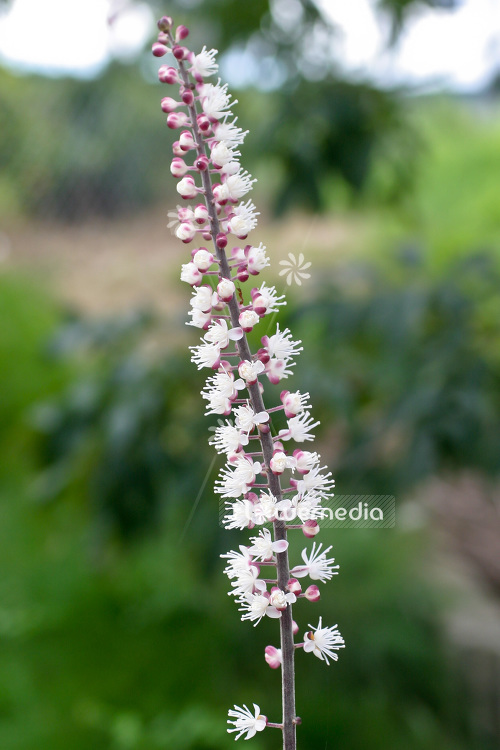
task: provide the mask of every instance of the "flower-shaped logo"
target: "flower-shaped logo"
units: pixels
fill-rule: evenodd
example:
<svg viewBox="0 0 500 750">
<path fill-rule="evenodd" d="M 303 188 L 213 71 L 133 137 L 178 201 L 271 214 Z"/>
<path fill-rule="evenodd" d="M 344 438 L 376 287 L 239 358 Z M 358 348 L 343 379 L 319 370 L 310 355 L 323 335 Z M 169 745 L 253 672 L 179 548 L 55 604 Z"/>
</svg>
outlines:
<svg viewBox="0 0 500 750">
<path fill-rule="evenodd" d="M 288 253 L 288 258 L 291 260 L 284 260 L 280 261 L 280 265 L 284 267 L 279 273 L 280 276 L 286 276 L 286 281 L 289 286 L 291 286 L 293 281 L 300 287 L 302 283 L 301 279 L 309 279 L 312 274 L 304 272 L 311 266 L 311 262 L 304 263 L 305 258 L 302 252 L 297 259 L 293 253 Z"/>
</svg>

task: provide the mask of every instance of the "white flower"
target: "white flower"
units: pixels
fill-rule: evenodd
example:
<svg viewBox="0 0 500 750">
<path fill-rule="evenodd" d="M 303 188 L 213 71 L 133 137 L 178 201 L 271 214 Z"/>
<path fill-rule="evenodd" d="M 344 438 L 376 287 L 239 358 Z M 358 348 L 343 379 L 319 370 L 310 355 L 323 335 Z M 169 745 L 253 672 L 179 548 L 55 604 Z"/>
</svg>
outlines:
<svg viewBox="0 0 500 750">
<path fill-rule="evenodd" d="M 345 646 L 344 641 L 336 625 L 331 627 L 325 628 L 322 627 L 322 619 L 320 616 L 318 626 L 315 628 L 309 624 L 312 630 L 304 634 L 304 651 L 311 652 L 320 659 L 325 661 L 328 666 L 329 664 L 328 658 L 338 661 L 338 655 L 334 652 Z"/>
<path fill-rule="evenodd" d="M 234 721 L 228 719 L 228 723 L 234 725 L 234 728 L 226 730 L 230 733 L 234 731 L 238 733 L 235 738 L 236 740 L 246 733 L 245 739 L 250 739 L 258 732 L 263 731 L 266 726 L 267 718 L 260 714 L 260 708 L 257 704 L 253 704 L 254 710 L 254 715 L 245 705 L 241 708 L 235 705 L 233 710 L 228 710 L 228 716 L 234 718 Z"/>
<path fill-rule="evenodd" d="M 195 227 L 188 222 L 183 222 L 176 228 L 175 233 L 177 237 L 181 240 L 185 242 L 190 241 L 195 237 L 196 231 Z"/>
<path fill-rule="evenodd" d="M 217 284 L 217 294 L 220 300 L 226 302 L 230 301 L 234 294 L 236 288 L 234 283 L 229 279 L 224 278 Z"/>
<path fill-rule="evenodd" d="M 244 131 L 236 125 L 238 117 L 231 122 L 226 121 L 229 117 L 225 116 L 220 123 L 214 123 L 213 128 L 216 138 L 220 141 L 224 141 L 231 146 L 241 145 L 249 131 Z"/>
<path fill-rule="evenodd" d="M 288 328 L 281 332 L 279 329 L 279 324 L 277 324 L 277 333 L 269 337 L 265 335 L 262 339 L 262 343 L 267 350 L 270 356 L 280 360 L 287 360 L 295 356 L 304 348 L 299 346 L 302 342 L 292 340 L 290 331 Z"/>
<path fill-rule="evenodd" d="M 195 265 L 200 271 L 207 271 L 214 262 L 214 258 L 213 254 L 208 252 L 205 248 L 200 248 L 194 255 L 192 261 Z"/>
<path fill-rule="evenodd" d="M 223 370 L 208 378 L 206 382 L 205 389 L 201 393 L 202 397 L 209 402 L 209 406 L 210 410 L 205 414 L 228 414 L 231 409 L 231 402 L 237 395 L 239 390 L 245 387 L 244 382 L 240 379 L 235 381 L 232 372 Z"/>
<path fill-rule="evenodd" d="M 248 383 L 251 384 L 257 381 L 258 375 L 266 369 L 263 363 L 259 360 L 252 362 L 245 360 L 238 366 L 239 375 Z"/>
<path fill-rule="evenodd" d="M 239 322 L 241 326 L 245 332 L 250 332 L 253 328 L 260 320 L 258 314 L 252 310 L 245 310 L 239 314 Z"/>
<path fill-rule="evenodd" d="M 214 437 L 209 443 L 215 447 L 217 453 L 234 453 L 239 451 L 243 446 L 248 445 L 249 440 L 248 435 L 242 432 L 227 421 L 225 425 L 216 428 Z"/>
<path fill-rule="evenodd" d="M 314 452 L 304 451 L 298 449 L 293 452 L 293 454 L 296 460 L 296 467 L 299 473 L 306 474 L 316 467 L 319 462 L 320 457 L 318 453 Z"/>
<path fill-rule="evenodd" d="M 317 467 L 314 467 L 298 481 L 296 485 L 298 493 L 302 496 L 309 491 L 313 491 L 320 496 L 325 497 L 330 497 L 334 494 L 330 491 L 335 487 L 335 481 L 330 479 L 332 473 L 324 474 L 320 473 L 321 469 Z M 323 469 L 328 467 L 322 467 Z"/>
<path fill-rule="evenodd" d="M 248 435 L 257 425 L 265 423 L 269 421 L 269 414 L 265 411 L 257 413 L 248 405 L 243 405 L 235 409 L 235 423 L 237 427 Z"/>
<path fill-rule="evenodd" d="M 265 561 L 273 560 L 274 553 L 283 553 L 288 547 L 288 542 L 284 540 L 273 541 L 270 532 L 266 527 L 260 531 L 258 536 L 249 538 L 253 543 L 249 548 L 250 554 L 258 560 Z"/>
<path fill-rule="evenodd" d="M 232 498 L 236 498 L 247 493 L 255 482 L 256 477 L 261 471 L 261 464 L 257 462 L 253 462 L 251 458 L 238 454 L 235 458 L 235 464 L 234 469 L 227 467 L 221 470 L 220 478 L 216 482 L 215 491 L 225 497 Z"/>
<path fill-rule="evenodd" d="M 246 254 L 247 258 L 249 272 L 253 274 L 257 274 L 262 271 L 265 267 L 269 265 L 269 259 L 266 254 L 266 247 L 260 243 L 258 247 L 251 247 Z"/>
<path fill-rule="evenodd" d="M 213 305 L 217 304 L 218 300 L 217 296 L 210 286 L 206 285 L 203 285 L 194 290 L 189 304 L 194 308 L 206 313 L 211 311 Z"/>
<path fill-rule="evenodd" d="M 234 201 L 238 201 L 248 192 L 253 189 L 253 184 L 257 181 L 255 177 L 253 180 L 247 171 L 239 171 L 238 173 L 227 176 L 222 186 L 225 198 Z"/>
<path fill-rule="evenodd" d="M 240 571 L 233 581 L 231 581 L 232 591 L 228 592 L 229 595 L 233 595 L 240 598 L 250 594 L 266 592 L 266 583 L 263 581 L 258 579 L 259 573 L 259 569 L 253 565 L 244 570 Z"/>
<path fill-rule="evenodd" d="M 181 273 L 180 280 L 186 282 L 191 285 L 199 285 L 203 277 L 201 273 L 194 263 L 190 262 L 182 265 L 181 269 Z"/>
<path fill-rule="evenodd" d="M 229 220 L 228 226 L 228 230 L 240 238 L 246 237 L 257 225 L 257 217 L 261 213 L 256 211 L 256 207 L 249 199 L 245 204 L 241 204 L 235 207 Z"/>
<path fill-rule="evenodd" d="M 251 565 L 252 561 L 252 557 L 247 546 L 241 545 L 239 547 L 239 552 L 232 550 L 219 556 L 223 559 L 227 559 L 228 563 L 223 572 L 227 575 L 229 579 L 233 579 L 241 574 L 241 572 L 246 571 Z"/>
<path fill-rule="evenodd" d="M 223 520 L 224 527 L 229 530 L 236 529 L 242 530 L 246 528 L 251 528 L 255 525 L 254 514 L 254 505 L 248 500 L 242 499 L 232 503 L 225 503 L 229 511 L 224 517 Z"/>
<path fill-rule="evenodd" d="M 276 609 L 280 611 L 285 610 L 288 605 L 296 602 L 296 595 L 290 592 L 286 593 L 282 590 L 277 587 L 273 587 L 271 591 L 270 597 L 269 601 L 271 606 L 276 607 Z"/>
<path fill-rule="evenodd" d="M 216 74 L 218 70 L 218 66 L 215 61 L 215 57 L 218 53 L 216 49 L 207 50 L 206 46 L 204 46 L 199 54 L 194 57 L 191 65 L 190 72 L 194 75 L 203 78 Z"/>
<path fill-rule="evenodd" d="M 290 500 L 283 500 L 279 501 L 274 497 L 270 491 L 264 491 L 260 496 L 254 510 L 256 521 L 259 524 L 275 520 L 279 512 L 287 509 L 290 505 Z"/>
<path fill-rule="evenodd" d="M 189 347 L 192 353 L 191 356 L 191 361 L 197 365 L 197 369 L 201 369 L 205 367 L 215 369 L 219 366 L 221 353 L 219 345 L 203 342 L 201 345 Z"/>
<path fill-rule="evenodd" d="M 284 301 L 284 295 L 278 296 L 275 286 L 267 287 L 264 281 L 259 289 L 252 290 L 252 305 L 255 311 L 260 315 L 271 313 L 278 312 L 278 306 L 286 305 L 286 301 Z"/>
<path fill-rule="evenodd" d="M 288 456 L 282 451 L 276 451 L 270 461 L 270 465 L 271 471 L 275 474 L 282 474 L 285 469 L 292 469 L 292 471 L 295 469 L 296 461 L 293 456 Z"/>
<path fill-rule="evenodd" d="M 323 509 L 320 504 L 321 498 L 317 495 L 313 493 L 309 493 L 303 496 L 295 495 L 291 500 L 291 506 L 286 516 L 286 520 L 289 521 L 293 520 L 292 516 L 294 510 L 297 517 L 303 522 L 323 517 L 324 513 Z"/>
<path fill-rule="evenodd" d="M 220 78 L 217 85 L 210 84 L 206 84 L 202 87 L 201 94 L 201 102 L 204 113 L 210 118 L 218 120 L 225 115 L 230 115 L 229 107 L 238 102 L 237 100 L 231 103 L 231 97 L 227 92 L 228 84 L 220 85 Z"/>
<path fill-rule="evenodd" d="M 196 185 L 192 177 L 188 176 L 183 178 L 177 183 L 176 188 L 177 192 L 185 199 L 190 199 L 195 198 L 198 192 Z"/>
<path fill-rule="evenodd" d="M 186 326 L 187 325 L 193 326 L 202 329 L 206 328 L 211 322 L 211 313 L 209 312 L 205 313 L 198 309 L 193 309 L 188 312 L 188 315 L 191 316 L 191 321 L 186 322 Z"/>
<path fill-rule="evenodd" d="M 314 436 L 308 431 L 314 428 L 320 424 L 320 421 L 315 422 L 308 411 L 304 411 L 298 415 L 287 420 L 288 426 L 288 430 L 284 430 L 280 431 L 279 436 L 281 440 L 285 440 L 292 439 L 297 442 L 301 442 L 314 440 Z"/>
<path fill-rule="evenodd" d="M 224 349 L 228 346 L 230 340 L 235 341 L 241 339 L 243 335 L 243 332 L 241 328 L 228 329 L 227 322 L 223 319 L 221 319 L 213 322 L 203 339 L 209 343 L 216 344 L 219 348 Z"/>
<path fill-rule="evenodd" d="M 276 384 L 282 379 L 294 374 L 292 370 L 288 369 L 290 367 L 294 367 L 296 363 L 290 363 L 289 360 L 272 358 L 270 359 L 265 368 L 268 377 L 271 383 Z"/>
<path fill-rule="evenodd" d="M 242 621 L 246 620 L 255 621 L 254 627 L 259 623 L 262 618 L 266 615 L 272 618 L 276 619 L 281 617 L 281 611 L 271 605 L 269 597 L 258 593 L 253 594 L 248 594 L 240 599 L 239 603 L 242 605 L 238 610 L 244 613 L 241 618 Z"/>
<path fill-rule="evenodd" d="M 233 161 L 236 156 L 240 156 L 240 152 L 235 150 L 227 141 L 222 140 L 213 145 L 211 151 L 211 160 L 215 166 L 220 168 Z"/>
<path fill-rule="evenodd" d="M 309 398 L 309 393 L 302 394 L 298 391 L 292 393 L 288 391 L 281 392 L 280 398 L 283 404 L 286 416 L 289 417 L 295 416 L 307 408 L 307 402 Z"/>
<path fill-rule="evenodd" d="M 339 565 L 333 565 L 335 558 L 327 558 L 327 554 L 333 548 L 330 546 L 323 551 L 321 542 L 316 549 L 316 542 L 314 542 L 310 555 L 307 549 L 304 549 L 301 554 L 304 561 L 304 565 L 295 566 L 290 572 L 293 577 L 297 578 L 301 578 L 308 575 L 312 580 L 319 580 L 323 583 L 332 578 L 338 571 Z"/>
</svg>

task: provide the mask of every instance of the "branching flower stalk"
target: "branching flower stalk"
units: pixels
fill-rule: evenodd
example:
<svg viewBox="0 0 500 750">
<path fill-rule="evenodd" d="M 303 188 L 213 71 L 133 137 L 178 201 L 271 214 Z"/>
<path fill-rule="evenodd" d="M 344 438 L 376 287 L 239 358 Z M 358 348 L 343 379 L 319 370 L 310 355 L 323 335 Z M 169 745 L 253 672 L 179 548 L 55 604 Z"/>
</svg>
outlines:
<svg viewBox="0 0 500 750">
<path fill-rule="evenodd" d="M 226 454 L 227 464 L 216 483 L 215 491 L 225 499 L 226 513 L 223 522 L 226 529 L 262 529 L 249 543 L 222 556 L 228 562 L 225 571 L 243 619 L 258 624 L 264 616 L 280 619 L 280 648 L 266 646 L 265 657 L 269 667 L 282 669 L 282 720 L 271 723 L 255 703 L 252 711 L 245 706 L 229 710 L 228 731 L 247 740 L 266 727 L 282 730 L 284 750 L 296 750 L 296 727 L 301 721 L 295 712 L 295 650 L 301 648 L 329 664 L 345 644 L 336 627 L 310 626 L 301 643 L 293 642 L 299 629 L 292 616 L 292 606 L 300 597 L 315 603 L 321 596 L 315 583 L 302 590 L 300 577 L 322 582 L 332 579 L 338 568 L 320 544 L 302 552 L 303 563 L 290 569 L 287 536 L 291 529 L 301 530 L 308 539 L 320 532 L 318 520 L 323 514 L 321 500 L 332 496 L 334 484 L 330 473 L 322 473 L 319 454 L 297 448 L 291 454 L 283 445 L 290 440 L 298 444 L 314 439 L 311 431 L 317 425 L 309 414 L 309 394 L 282 390 L 279 405 L 266 409 L 263 398 L 262 375 L 275 384 L 292 374 L 293 359 L 302 349 L 300 340 L 294 342 L 288 329 L 261 338 L 263 347 L 252 355 L 246 335 L 267 315 L 275 313 L 285 302 L 273 286 L 253 287 L 246 303 L 239 286 L 270 264 L 264 246 L 232 247 L 229 257 L 226 252 L 231 235 L 242 241 L 256 225 L 258 214 L 252 201 L 241 202 L 256 181 L 240 167 L 238 149 L 246 136 L 233 119 L 227 85 L 205 83 L 205 78 L 217 74 L 216 51 L 204 48 L 197 56 L 183 44 L 189 32 L 183 25 L 174 30 L 172 19 L 165 16 L 158 21 L 159 34 L 152 50 L 156 57 L 172 54 L 176 65 L 159 67 L 159 81 L 179 87 L 180 100 L 165 96 L 160 103 L 170 128 L 182 131 L 173 145 L 172 174 L 178 179 L 177 192 L 185 201 L 203 198 L 203 202 L 177 209 L 176 236 L 187 244 L 199 237 L 213 244 L 213 252 L 202 246 L 191 251 L 191 260 L 182 266 L 181 279 L 193 287 L 189 324 L 205 331 L 199 346 L 191 347 L 193 363 L 212 372 L 201 395 L 208 403 L 207 413 L 234 417 L 217 428 L 212 443 L 218 453 Z M 270 415 L 283 410 L 287 426 L 272 436 Z M 281 477 L 289 477 L 282 489 Z"/>
</svg>

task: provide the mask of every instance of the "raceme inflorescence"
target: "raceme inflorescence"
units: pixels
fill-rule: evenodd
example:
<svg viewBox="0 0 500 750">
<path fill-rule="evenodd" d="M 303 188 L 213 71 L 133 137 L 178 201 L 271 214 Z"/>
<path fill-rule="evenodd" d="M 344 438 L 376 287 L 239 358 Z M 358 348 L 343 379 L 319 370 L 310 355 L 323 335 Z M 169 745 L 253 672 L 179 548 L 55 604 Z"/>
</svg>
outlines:
<svg viewBox="0 0 500 750">
<path fill-rule="evenodd" d="M 292 617 L 292 606 L 300 599 L 315 603 L 321 596 L 316 582 L 324 583 L 339 571 L 328 547 L 313 542 L 311 550 L 303 549 L 301 562 L 290 568 L 287 535 L 294 529 L 311 539 L 321 530 L 318 521 L 323 515 L 322 501 L 333 495 L 334 482 L 318 454 L 300 447 L 314 439 L 313 430 L 318 424 L 310 414 L 309 393 L 282 390 L 279 404 L 266 408 L 263 397 L 265 379 L 274 385 L 293 374 L 294 358 L 302 351 L 301 342 L 293 340 L 291 332 L 277 325 L 274 333 L 261 336 L 261 347 L 252 355 L 246 334 L 286 303 L 274 286 L 253 286 L 245 298 L 241 286 L 270 264 L 265 247 L 245 243 L 259 216 L 252 201 L 244 198 L 256 182 L 240 165 L 240 149 L 246 135 L 231 110 L 234 104 L 225 84 L 204 81 L 217 74 L 216 51 L 205 48 L 197 55 L 184 46 L 189 30 L 182 25 L 174 29 L 172 19 L 165 16 L 158 21 L 159 34 L 152 51 L 157 58 L 171 53 L 173 65 L 162 65 L 158 72 L 160 82 L 177 87 L 179 96 L 160 100 L 169 128 L 180 131 L 174 144 L 171 171 L 177 181 L 177 191 L 187 204 L 177 210 L 175 234 L 183 243 L 196 245 L 181 270 L 181 279 L 192 287 L 188 324 L 201 330 L 200 344 L 191 347 L 191 358 L 198 368 L 210 371 L 201 394 L 207 405 L 206 414 L 222 416 L 211 443 L 227 459 L 214 488 L 225 502 L 224 526 L 228 529 L 254 529 L 248 543 L 224 555 L 231 591 L 243 619 L 256 626 L 264 617 L 276 618 L 280 626 L 280 647 L 266 646 L 265 659 L 270 668 L 282 670 L 282 721 L 271 723 L 254 702 L 253 708 L 235 706 L 229 712 L 228 731 L 247 740 L 268 727 L 282 730 L 284 750 L 296 750 L 296 726 L 301 723 L 295 708 L 295 651 L 300 648 L 329 664 L 345 644 L 336 625 L 309 624 L 301 643 L 294 640 L 300 629 Z M 283 428 L 276 431 L 271 428 L 271 414 L 282 412 Z M 313 581 L 304 587 L 302 579 Z"/>
</svg>

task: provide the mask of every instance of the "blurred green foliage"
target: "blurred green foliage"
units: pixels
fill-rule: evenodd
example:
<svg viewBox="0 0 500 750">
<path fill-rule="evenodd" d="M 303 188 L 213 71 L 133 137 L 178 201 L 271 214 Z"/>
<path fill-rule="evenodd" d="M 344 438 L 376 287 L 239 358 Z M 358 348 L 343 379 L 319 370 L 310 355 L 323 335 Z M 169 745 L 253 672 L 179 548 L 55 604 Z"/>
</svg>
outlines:
<svg viewBox="0 0 500 750">
<path fill-rule="evenodd" d="M 18 414 L 1 423 L 2 448 L 9 445 L 10 462 L 3 465 L 0 486 L 2 580 L 0 586 L 0 746 L 6 750 L 128 750 L 158 750 L 173 747 L 186 750 L 219 750 L 235 746 L 226 732 L 225 715 L 229 705 L 254 700 L 272 717 L 280 715 L 279 675 L 268 670 L 263 657 L 264 646 L 276 642 L 276 624 L 268 620 L 256 629 L 240 621 L 234 603 L 227 596 L 219 553 L 242 542 L 242 534 L 217 530 L 217 503 L 208 488 L 192 514 L 201 476 L 207 470 L 206 427 L 185 438 L 187 409 L 202 413 L 196 377 L 174 367 L 175 358 L 142 367 L 141 378 L 120 382 L 119 374 L 139 357 L 138 341 L 150 327 L 143 316 L 87 325 L 67 320 L 47 350 L 47 337 L 58 321 L 54 305 L 28 282 L 3 276 L 0 280 L 0 295 L 9 305 L 0 337 L 0 356 L 9 364 L 11 393 L 16 393 Z M 444 598 L 427 583 L 421 560 L 428 555 L 422 534 L 401 530 L 323 532 L 323 542 L 331 544 L 343 569 L 320 605 L 325 622 L 339 623 L 349 647 L 329 669 L 309 655 L 298 654 L 298 700 L 305 723 L 300 727 L 301 748 L 312 750 L 327 743 L 345 750 L 361 750 L 368 742 L 376 750 L 398 750 L 403 746 L 418 750 L 486 750 L 488 743 L 477 740 L 468 721 L 464 692 L 449 663 L 440 635 L 439 616 Z M 131 404 L 159 393 L 156 378 L 162 381 L 161 431 L 168 430 L 167 458 L 182 450 L 191 463 L 182 486 L 167 479 L 161 517 L 155 532 L 125 549 L 108 537 L 104 545 L 95 522 L 96 507 L 88 501 L 78 471 L 63 492 L 64 502 L 37 504 L 33 478 L 40 459 L 41 441 L 54 450 L 55 429 L 47 431 L 44 419 L 35 436 L 31 424 L 33 399 L 57 406 L 68 422 L 82 423 L 70 397 L 77 383 L 102 383 L 101 417 L 91 412 L 86 437 L 96 445 L 86 463 L 89 478 L 102 461 L 109 442 L 99 433 L 127 392 Z M 256 750 L 275 747 L 277 736 L 270 729 L 252 743 Z M 300 604 L 295 614 L 302 630 L 318 616 Z M 74 433 L 60 419 L 61 437 L 77 455 Z M 152 439 L 151 415 L 142 422 L 146 444 Z M 54 350 L 67 353 L 70 364 L 64 365 Z M 294 538 L 292 554 L 296 555 L 304 543 Z M 92 353 L 88 360 L 78 354 L 83 348 Z"/>
</svg>

